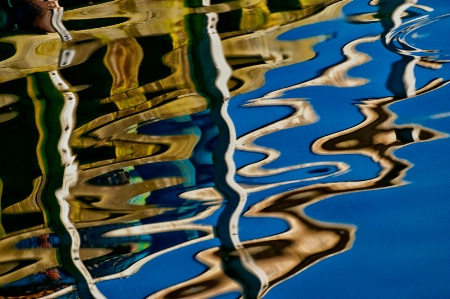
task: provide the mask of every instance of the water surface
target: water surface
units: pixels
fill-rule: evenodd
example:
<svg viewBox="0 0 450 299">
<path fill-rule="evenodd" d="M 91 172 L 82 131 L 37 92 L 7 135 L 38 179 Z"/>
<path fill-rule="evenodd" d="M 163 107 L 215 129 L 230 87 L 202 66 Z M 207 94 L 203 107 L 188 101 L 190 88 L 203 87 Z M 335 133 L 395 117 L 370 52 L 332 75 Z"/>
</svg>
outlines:
<svg viewBox="0 0 450 299">
<path fill-rule="evenodd" d="M 21 2 L 2 3 L 0 49 L 0 252 L 0 298 L 398 298 L 445 298 L 450 295 L 449 278 L 448 198 L 449 148 L 449 46 L 445 36 L 450 8 L 444 1 L 305 1 L 110 1 L 78 2 L 63 0 L 46 11 Z"/>
</svg>

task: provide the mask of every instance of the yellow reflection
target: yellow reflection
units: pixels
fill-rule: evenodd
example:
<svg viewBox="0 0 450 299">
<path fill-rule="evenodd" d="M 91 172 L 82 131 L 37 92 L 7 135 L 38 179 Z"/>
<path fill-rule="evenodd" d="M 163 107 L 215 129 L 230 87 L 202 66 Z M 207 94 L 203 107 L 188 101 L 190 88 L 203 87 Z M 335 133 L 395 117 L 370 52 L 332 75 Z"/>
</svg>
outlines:
<svg viewBox="0 0 450 299">
<path fill-rule="evenodd" d="M 104 61 L 113 77 L 113 81 L 111 89 L 111 95 L 119 94 L 121 93 L 138 87 L 138 78 L 139 66 L 143 58 L 143 51 L 141 47 L 133 37 L 128 39 L 115 41 L 108 44 L 108 49 Z M 146 101 L 145 96 L 139 95 L 138 97 L 122 101 L 114 102 L 120 110 L 135 106 Z"/>
<path fill-rule="evenodd" d="M 53 233 L 43 204 L 42 189 L 48 183 L 42 151 L 48 136 L 41 119 L 46 101 L 37 98 L 41 89 L 32 79 L 34 73 L 72 67 L 86 62 L 94 52 L 103 47 L 107 49 L 102 61 L 112 78 L 111 86 L 104 98 L 91 100 L 100 108 L 114 106 L 113 111 L 101 112 L 72 129 L 68 151 L 75 149 L 80 159 L 75 178 L 63 181 L 70 193 L 63 198 L 69 205 L 68 215 L 72 224 L 87 238 L 98 229 L 100 242 L 91 248 L 79 248 L 79 257 L 85 263 L 90 263 L 89 271 L 108 266 L 108 260 L 117 257 L 120 261 L 152 247 L 152 240 L 139 238 L 152 234 L 195 231 L 199 234 L 162 250 L 144 255 L 118 269 L 107 268 L 108 275 L 94 277 L 93 282 L 129 276 L 152 258 L 191 244 L 213 238 L 215 233 L 211 226 L 194 223 L 210 216 L 218 210 L 224 199 L 220 190 L 212 186 L 197 186 L 194 164 L 201 160 L 196 150 L 215 137 L 197 127 L 191 117 L 209 112 L 210 102 L 200 91 L 191 75 L 194 67 L 189 59 L 189 29 L 185 23 L 186 14 L 216 13 L 225 20 L 224 12 L 239 11 L 242 15 L 234 31 L 221 32 L 211 44 L 216 47 L 211 56 L 222 55 L 233 69 L 229 86 L 233 86 L 232 95 L 251 91 L 263 85 L 265 73 L 271 69 L 313 59 L 316 54 L 313 47 L 330 37 L 324 35 L 293 41 L 276 40 L 279 35 L 296 27 L 337 18 L 348 1 L 301 0 L 291 11 L 272 12 L 266 1 L 233 1 L 197 8 L 185 8 L 183 1 L 161 1 L 125 0 L 106 2 L 65 12 L 64 20 L 81 22 L 92 19 L 124 17 L 123 22 L 114 25 L 73 31 L 73 42 L 62 44 L 56 33 L 39 36 L 28 34 L 0 38 L 0 42 L 14 44 L 17 53 L 0 63 L 0 83 L 28 76 L 28 94 L 33 100 L 39 137 L 36 149 L 42 175 L 33 180 L 33 190 L 29 195 L 2 209 L 0 215 L 16 215 L 34 212 L 42 213 L 43 224 L 23 230 L 6 233 L 0 221 L 0 284 L 7 284 L 40 272 L 58 279 L 55 269 L 63 265 L 58 258 L 58 249 L 48 246 L 48 236 Z M 382 170 L 376 178 L 363 181 L 319 184 L 273 195 L 252 206 L 245 216 L 275 218 L 287 222 L 288 230 L 275 235 L 241 242 L 232 250 L 213 248 L 202 251 L 195 257 L 209 268 L 201 275 L 155 294 L 149 298 L 207 298 L 233 291 L 244 292 L 242 287 L 222 265 L 228 260 L 239 258 L 239 263 L 257 277 L 261 284 L 259 296 L 263 296 L 273 286 L 297 274 L 320 260 L 350 248 L 354 237 L 354 227 L 317 223 L 303 214 L 304 206 L 337 194 L 393 186 L 403 183 L 404 171 L 411 165 L 394 157 L 392 149 L 409 143 L 443 137 L 439 133 L 418 126 L 396 127 L 393 123 L 394 116 L 387 107 L 398 99 L 386 98 L 364 101 L 359 107 L 366 120 L 351 128 L 319 139 L 312 147 L 317 154 L 356 154 L 368 156 L 380 163 Z M 317 78 L 282 89 L 250 102 L 248 106 L 289 106 L 293 112 L 285 118 L 243 136 L 236 143 L 237 149 L 265 154 L 266 159 L 241 167 L 238 174 L 249 177 L 272 175 L 323 164 L 307 163 L 275 169 L 264 168 L 281 155 L 277 150 L 257 145 L 258 138 L 281 130 L 311 124 L 319 120 L 311 104 L 302 99 L 279 99 L 280 94 L 294 88 L 329 85 L 340 87 L 360 86 L 369 83 L 366 78 L 352 78 L 347 75 L 349 70 L 370 60 L 367 54 L 357 51 L 356 46 L 375 41 L 380 37 L 365 37 L 349 42 L 342 50 L 347 60 L 330 68 Z M 140 83 L 139 68 L 145 56 L 145 49 L 138 37 L 168 35 L 173 49 L 161 58 L 172 73 L 152 82 Z M 165 162 L 176 167 L 179 173 L 144 179 L 130 174 L 137 167 Z M 442 86 L 444 82 L 436 81 L 417 91 L 413 72 L 415 65 L 427 62 L 413 60 L 408 65 L 403 78 L 408 97 Z M 139 130 L 149 124 L 159 125 L 168 120 L 187 124 L 181 133 L 144 134 Z M 154 193 L 179 188 L 176 194 L 167 196 L 181 200 L 180 206 L 150 203 Z M 91 101 L 75 93 L 89 90 L 89 83 L 74 87 L 65 81 L 64 93 L 72 93 L 79 103 Z M 36 248 L 18 248 L 17 243 L 35 238 L 46 241 Z M 245 194 L 275 187 L 281 184 L 268 184 L 262 187 L 236 186 Z M 15 95 L 1 94 L 0 108 L 18 101 Z M 181 214 L 179 219 L 146 223 L 149 218 Z M 98 154 L 92 159 L 82 160 L 83 153 L 103 149 L 111 155 Z M 326 162 L 339 170 L 333 174 L 340 174 L 349 168 L 343 163 Z M 206 208 L 186 215 L 182 214 L 193 203 Z M 72 285 L 52 294 L 53 297 L 71 291 Z M 15 115 L 0 116 L 0 122 L 11 120 Z M 118 243 L 124 254 L 113 251 Z M 222 80 L 229 72 L 222 70 Z M 429 67 L 440 67 L 436 64 L 428 63 Z M 0 179 L 0 199 L 3 184 Z"/>
</svg>

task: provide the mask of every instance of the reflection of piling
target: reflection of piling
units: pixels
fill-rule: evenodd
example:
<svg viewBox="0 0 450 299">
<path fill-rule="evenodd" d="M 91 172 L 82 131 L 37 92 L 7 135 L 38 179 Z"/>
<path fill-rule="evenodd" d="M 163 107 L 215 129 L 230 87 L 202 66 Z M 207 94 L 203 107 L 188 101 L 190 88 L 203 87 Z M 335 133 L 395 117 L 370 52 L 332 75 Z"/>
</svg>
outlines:
<svg viewBox="0 0 450 299">
<path fill-rule="evenodd" d="M 191 67 L 191 76 L 199 93 L 203 95 L 210 101 L 212 118 L 219 129 L 218 141 L 214 152 L 214 180 L 216 187 L 223 195 L 225 199 L 224 209 L 220 215 L 216 228 L 216 234 L 220 241 L 223 255 L 222 265 L 226 274 L 241 283 L 246 297 L 251 298 L 256 298 L 260 292 L 261 282 L 252 270 L 251 261 L 242 247 L 238 234 L 239 218 L 246 201 L 245 191 L 234 181 L 235 167 L 233 160 L 234 144 L 236 139 L 233 125 L 229 118 L 227 110 L 227 102 L 229 94 L 226 84 L 230 74 L 230 69 L 223 56 L 221 42 L 216 29 L 218 15 L 214 13 L 187 15 L 185 19 L 190 40 L 188 54 Z M 233 256 L 232 252 L 239 252 Z"/>
<path fill-rule="evenodd" d="M 79 246 L 80 242 L 78 233 L 68 217 L 69 209 L 66 193 L 74 174 L 70 169 L 76 167 L 73 162 L 64 158 L 68 153 L 68 149 L 63 145 L 66 132 L 72 130 L 73 120 L 69 119 L 73 117 L 64 101 L 70 102 L 71 107 L 76 100 L 75 96 L 71 93 L 64 95 L 54 86 L 55 80 L 50 76 L 57 76 L 56 70 L 50 74 L 39 73 L 30 78 L 29 90 L 33 94 L 36 110 L 40 112 L 37 122 L 41 134 L 38 149 L 38 155 L 42 172 L 46 181 L 41 192 L 42 203 L 48 220 L 48 224 L 60 239 L 58 254 L 62 265 L 76 281 L 78 293 L 84 298 L 101 298 L 102 296 L 92 284 L 90 275 L 84 267 L 79 257 Z M 59 85 L 65 84 L 61 81 Z"/>
</svg>

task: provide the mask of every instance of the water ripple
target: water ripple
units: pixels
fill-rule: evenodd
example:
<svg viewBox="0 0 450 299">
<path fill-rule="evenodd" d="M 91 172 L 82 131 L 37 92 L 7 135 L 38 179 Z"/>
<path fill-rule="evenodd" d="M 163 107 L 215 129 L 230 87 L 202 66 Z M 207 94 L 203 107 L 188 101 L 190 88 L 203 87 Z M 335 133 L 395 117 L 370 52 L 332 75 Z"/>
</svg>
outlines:
<svg viewBox="0 0 450 299">
<path fill-rule="evenodd" d="M 427 16 L 420 17 L 404 23 L 392 29 L 386 36 L 386 43 L 389 49 L 400 54 L 419 58 L 430 61 L 446 62 L 450 61 L 450 45 L 447 39 L 443 38 L 440 28 L 448 26 L 450 23 L 450 14 L 446 14 L 435 17 Z"/>
</svg>

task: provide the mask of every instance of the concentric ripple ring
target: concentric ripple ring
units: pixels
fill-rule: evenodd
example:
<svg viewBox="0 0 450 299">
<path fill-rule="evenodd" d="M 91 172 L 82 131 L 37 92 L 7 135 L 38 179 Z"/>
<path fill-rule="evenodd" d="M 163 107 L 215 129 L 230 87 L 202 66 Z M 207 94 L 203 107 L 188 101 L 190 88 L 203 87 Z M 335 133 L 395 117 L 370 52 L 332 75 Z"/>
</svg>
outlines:
<svg viewBox="0 0 450 299">
<path fill-rule="evenodd" d="M 386 35 L 385 39 L 388 49 L 400 54 L 420 58 L 431 61 L 444 62 L 450 61 L 450 40 L 446 38 L 445 28 L 450 28 L 450 14 L 445 14 L 435 17 L 425 16 L 404 23 L 394 28 Z"/>
</svg>

